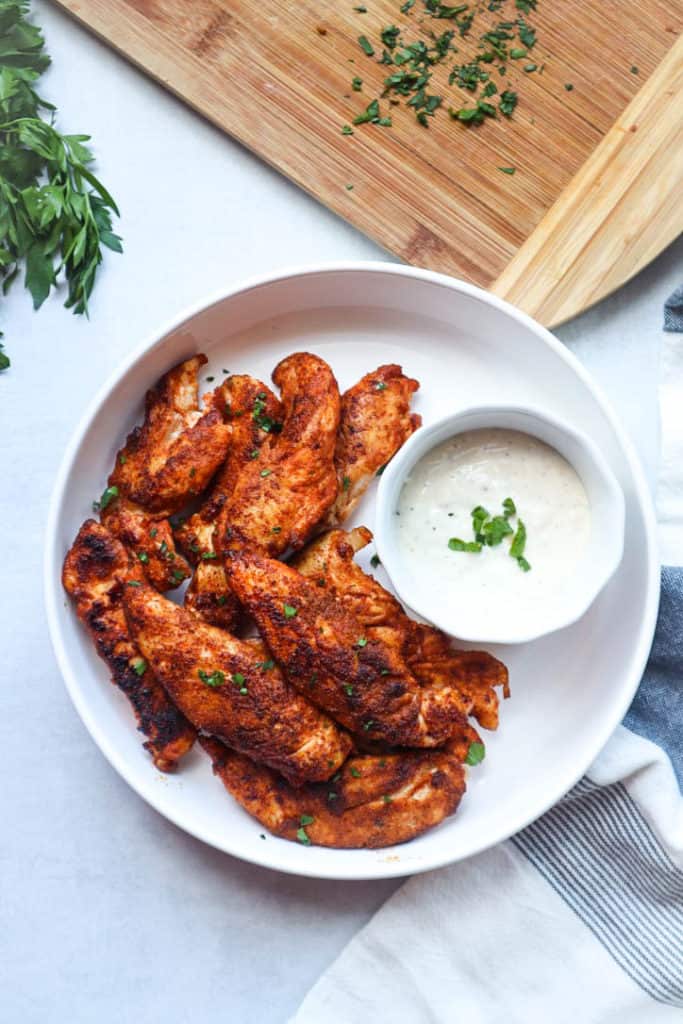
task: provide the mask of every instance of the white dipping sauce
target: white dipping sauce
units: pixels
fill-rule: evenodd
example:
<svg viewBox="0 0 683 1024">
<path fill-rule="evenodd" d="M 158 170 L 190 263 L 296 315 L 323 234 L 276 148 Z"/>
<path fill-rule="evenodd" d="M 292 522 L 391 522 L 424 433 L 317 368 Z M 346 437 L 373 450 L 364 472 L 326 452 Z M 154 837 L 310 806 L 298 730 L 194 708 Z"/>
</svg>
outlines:
<svg viewBox="0 0 683 1024">
<path fill-rule="evenodd" d="M 400 495 L 397 512 L 398 544 L 417 581 L 434 589 L 445 612 L 466 608 L 468 620 L 484 623 L 505 622 L 512 630 L 545 620 L 553 603 L 561 599 L 562 589 L 575 572 L 590 533 L 590 507 L 580 477 L 558 451 L 529 435 L 516 431 L 496 428 L 467 431 L 438 445 L 419 460 L 407 478 Z M 448 541 L 454 537 L 467 542 L 474 540 L 471 512 L 477 506 L 483 506 L 491 516 L 503 515 L 502 502 L 509 497 L 515 502 L 517 514 L 509 519 L 514 531 L 521 519 L 526 527 L 527 539 L 524 554 L 532 569 L 525 573 L 509 553 L 512 537 L 505 537 L 499 545 L 473 553 L 449 550 Z"/>
</svg>

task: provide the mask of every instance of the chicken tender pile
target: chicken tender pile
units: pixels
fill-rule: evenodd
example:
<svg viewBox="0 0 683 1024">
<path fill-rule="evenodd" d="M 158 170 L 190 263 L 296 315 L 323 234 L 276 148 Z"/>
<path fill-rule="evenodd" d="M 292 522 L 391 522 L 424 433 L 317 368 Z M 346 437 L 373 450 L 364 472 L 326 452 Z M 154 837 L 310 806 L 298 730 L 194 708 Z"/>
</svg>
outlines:
<svg viewBox="0 0 683 1024">
<path fill-rule="evenodd" d="M 207 357 L 195 355 L 167 372 L 146 395 L 144 422 L 125 439 L 96 510 L 100 520 L 86 519 L 64 561 L 63 583 L 113 680 L 130 702 L 155 767 L 174 772 L 198 736 L 218 778 L 236 801 L 274 835 L 306 845 L 379 848 L 411 840 L 456 811 L 466 789 L 466 765 L 480 762 L 485 748 L 472 720 L 485 730 L 498 728 L 499 691 L 509 696 L 506 666 L 485 652 L 457 650 L 439 630 L 411 620 L 395 597 L 353 560 L 373 538 L 368 528 L 341 529 L 376 476 L 422 421 L 409 407 L 419 385 L 397 365 L 382 365 L 341 394 L 332 369 L 321 357 L 301 351 L 284 358 L 272 373 L 274 389 L 250 375 L 230 375 L 200 400 L 198 378 Z M 189 579 L 182 605 L 164 595 Z"/>
</svg>

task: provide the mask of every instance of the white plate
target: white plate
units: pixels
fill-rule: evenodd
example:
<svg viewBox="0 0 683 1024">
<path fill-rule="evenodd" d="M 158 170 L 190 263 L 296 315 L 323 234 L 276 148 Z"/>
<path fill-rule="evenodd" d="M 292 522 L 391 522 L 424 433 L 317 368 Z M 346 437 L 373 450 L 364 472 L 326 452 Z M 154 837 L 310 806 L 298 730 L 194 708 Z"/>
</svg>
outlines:
<svg viewBox="0 0 683 1024">
<path fill-rule="evenodd" d="M 349 264 L 304 270 L 249 283 L 185 313 L 137 350 L 96 397 L 69 445 L 55 485 L 46 535 L 45 588 L 50 633 L 62 674 L 81 718 L 108 760 L 142 797 L 179 827 L 220 849 L 263 866 L 304 875 L 345 879 L 389 877 L 424 871 L 471 855 L 509 837 L 554 804 L 584 772 L 622 718 L 637 687 L 652 640 L 660 588 L 654 520 L 649 494 L 633 449 L 595 385 L 574 358 L 547 331 L 509 305 L 472 286 L 430 272 L 383 264 Z M 266 378 L 282 355 L 304 349 L 318 353 L 330 362 L 343 389 L 381 362 L 398 362 L 422 383 L 414 406 L 426 422 L 472 404 L 532 404 L 573 424 L 596 441 L 623 487 L 626 500 L 626 548 L 621 567 L 584 617 L 572 627 L 525 646 L 494 649 L 510 668 L 512 699 L 503 704 L 499 732 L 486 735 L 487 760 L 469 774 L 468 791 L 456 815 L 413 842 L 381 851 L 345 851 L 303 846 L 271 837 L 227 795 L 201 751 L 193 750 L 176 776 L 158 774 L 143 749 L 126 700 L 113 686 L 61 588 L 60 573 L 64 554 L 103 486 L 121 441 L 141 416 L 144 391 L 171 366 L 199 350 L 211 360 L 204 373 L 222 379 L 222 368 Z M 355 522 L 374 526 L 374 486 L 361 503 Z"/>
</svg>

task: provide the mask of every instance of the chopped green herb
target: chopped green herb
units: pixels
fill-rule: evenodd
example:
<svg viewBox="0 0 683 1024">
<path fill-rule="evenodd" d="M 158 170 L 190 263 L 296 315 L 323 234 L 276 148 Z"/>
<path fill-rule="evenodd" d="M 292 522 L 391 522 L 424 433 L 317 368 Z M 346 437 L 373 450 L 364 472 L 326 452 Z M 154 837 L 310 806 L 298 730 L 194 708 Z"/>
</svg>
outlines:
<svg viewBox="0 0 683 1024">
<path fill-rule="evenodd" d="M 390 795 L 386 794 L 384 795 L 383 796 L 383 802 L 387 804 L 391 802 L 392 801 L 392 797 Z"/>
<path fill-rule="evenodd" d="M 527 537 L 525 523 L 520 519 L 510 547 L 510 556 L 514 558 L 520 558 L 524 553 Z"/>
<path fill-rule="evenodd" d="M 119 491 L 117 486 L 108 486 L 103 492 L 99 502 L 99 509 L 102 511 L 106 509 L 112 501 L 119 497 Z"/>
<path fill-rule="evenodd" d="M 337 799 L 338 798 L 338 794 L 337 793 L 333 791 L 329 791 L 327 797 L 328 801 L 331 802 Z"/>
<path fill-rule="evenodd" d="M 398 27 L 394 25 L 390 25 L 382 30 L 380 34 L 381 41 L 390 51 L 396 47 L 400 31 Z"/>
<path fill-rule="evenodd" d="M 352 80 L 352 90 L 358 92 L 362 90 L 363 81 L 360 77 L 356 76 Z"/>
<path fill-rule="evenodd" d="M 297 609 L 293 606 L 289 604 L 284 604 L 283 606 L 284 614 L 286 619 L 291 619 L 297 615 Z"/>
<path fill-rule="evenodd" d="M 524 72 L 529 73 L 533 72 L 537 70 L 537 65 L 533 63 L 528 64 L 524 65 L 523 70 Z"/>
<path fill-rule="evenodd" d="M 537 4 L 537 0 L 515 0 L 515 4 L 516 8 L 524 13 L 530 13 L 536 9 Z"/>
<path fill-rule="evenodd" d="M 268 469 L 264 469 L 260 472 L 260 476 L 263 478 L 267 477 L 271 474 L 272 470 Z"/>
<path fill-rule="evenodd" d="M 353 130 L 351 126 L 347 124 L 344 124 L 341 129 L 341 133 L 344 135 L 352 135 L 354 134 Z"/>
<path fill-rule="evenodd" d="M 148 554 L 144 551 L 138 553 L 138 558 L 141 563 L 146 564 L 149 562 L 149 558 Z"/>
<path fill-rule="evenodd" d="M 571 83 L 565 83 L 564 87 L 566 91 L 571 92 L 569 91 L 573 91 L 574 87 L 575 86 Z"/>
<path fill-rule="evenodd" d="M 233 673 L 232 677 L 232 681 L 235 685 L 239 686 L 243 685 L 245 681 L 245 677 L 242 673 L 236 672 L 238 673 Z"/>
<path fill-rule="evenodd" d="M 304 845 L 311 845 L 311 841 L 304 828 L 301 827 L 297 829 L 296 836 L 297 840 Z"/>
<path fill-rule="evenodd" d="M 215 377 L 213 376 L 208 376 L 205 378 L 207 382 L 213 382 L 215 379 Z"/>
<path fill-rule="evenodd" d="M 279 526 L 276 526 L 272 527 L 271 532 L 274 534 L 278 534 L 281 532 L 282 528 Z"/>
<path fill-rule="evenodd" d="M 506 90 L 500 95 L 499 108 L 502 114 L 506 117 L 511 117 L 517 105 L 518 101 L 517 93 L 510 90 Z"/>
<path fill-rule="evenodd" d="M 387 464 L 385 464 L 378 469 L 376 473 L 376 477 L 381 477 L 384 472 L 386 468 Z"/>
<path fill-rule="evenodd" d="M 527 572 L 531 570 L 531 565 L 524 556 L 519 556 L 517 559 L 517 563 L 522 571 Z"/>
<path fill-rule="evenodd" d="M 374 720 L 368 720 L 367 722 L 363 723 L 363 727 L 362 725 L 364 731 L 368 731 L 372 728 L 374 724 Z"/>
<path fill-rule="evenodd" d="M 314 817 L 310 815 L 304 814 L 300 818 L 299 824 L 303 827 L 310 825 L 314 822 Z"/>
<path fill-rule="evenodd" d="M 377 568 L 381 563 L 379 556 L 375 554 L 370 558 L 370 563 L 373 568 Z"/>
<path fill-rule="evenodd" d="M 361 48 L 367 56 L 371 57 L 374 56 L 375 51 L 372 45 L 364 34 L 358 37 L 358 42 Z"/>
<path fill-rule="evenodd" d="M 360 5 L 361 6 L 356 6 L 353 8 L 355 12 L 362 13 L 367 13 L 367 7 Z"/>
<path fill-rule="evenodd" d="M 181 570 L 175 569 L 172 573 L 172 577 L 179 582 L 185 579 L 185 573 Z"/>
<path fill-rule="evenodd" d="M 386 390 L 387 386 L 386 382 L 381 381 L 377 381 L 376 383 L 375 381 L 374 389 L 377 391 L 381 391 Z"/>
<path fill-rule="evenodd" d="M 350 773 L 352 777 L 357 778 L 361 777 L 361 773 L 356 767 L 352 766 L 350 769 Z"/>
<path fill-rule="evenodd" d="M 503 173 L 504 173 L 508 175 L 514 175 L 517 168 L 513 167 L 499 167 L 498 169 Z"/>
<path fill-rule="evenodd" d="M 348 684 L 344 686 L 344 687 L 346 694 L 349 696 L 353 695 L 354 690 L 353 685 L 349 684 Z"/>
<path fill-rule="evenodd" d="M 355 646 L 359 648 L 364 648 L 367 644 L 368 643 L 367 638 L 363 637 L 360 637 L 356 642 Z"/>
<path fill-rule="evenodd" d="M 415 0 L 405 0 L 407 1 L 401 5 L 400 11 L 405 14 L 409 12 L 415 4 Z"/>
<path fill-rule="evenodd" d="M 511 516 L 516 515 L 516 507 L 514 501 L 508 497 L 502 502 L 505 517 L 508 518 Z"/>
<path fill-rule="evenodd" d="M 136 580 L 131 580 L 127 581 L 127 586 L 137 588 L 141 586 L 140 582 Z"/>
<path fill-rule="evenodd" d="M 149 534 L 151 538 L 155 538 L 156 537 L 158 533 L 158 529 L 155 527 L 150 530 L 150 534 Z"/>
<path fill-rule="evenodd" d="M 140 677 L 145 673 L 147 666 L 146 660 L 139 658 L 131 664 L 136 674 Z"/>
<path fill-rule="evenodd" d="M 380 670 L 380 675 L 385 676 L 390 674 L 390 670 L 385 668 Z"/>
<path fill-rule="evenodd" d="M 449 549 L 453 551 L 473 553 L 479 553 L 482 549 L 482 544 L 477 541 L 466 542 L 458 538 L 451 538 L 448 542 Z"/>
<path fill-rule="evenodd" d="M 637 75 L 639 74 L 639 69 L 637 66 L 633 65 L 632 67 L 631 65 L 630 71 L 632 74 Z"/>
<path fill-rule="evenodd" d="M 343 491 L 347 491 L 350 487 L 351 481 L 350 477 L 346 476 L 344 476 L 342 482 L 342 489 Z"/>
<path fill-rule="evenodd" d="M 202 560 L 214 560 L 218 558 L 218 556 L 215 552 L 211 551 L 203 552 L 201 556 Z"/>
<path fill-rule="evenodd" d="M 196 468 L 194 467 L 192 467 L 189 472 L 189 477 L 192 478 L 196 475 Z"/>
<path fill-rule="evenodd" d="M 221 606 L 225 605 L 227 599 L 225 595 L 220 595 L 217 599 L 217 603 L 220 607 Z"/>
<path fill-rule="evenodd" d="M 202 682 L 213 688 L 217 688 L 225 684 L 225 674 L 219 670 L 215 670 L 214 672 L 210 673 L 200 669 L 198 672 L 198 676 Z"/>
<path fill-rule="evenodd" d="M 383 768 L 387 766 L 387 764 L 386 760 L 382 759 L 378 762 L 378 766 L 381 768 Z"/>
<path fill-rule="evenodd" d="M 509 57 L 514 60 L 526 58 L 528 52 L 524 49 L 518 48 L 514 48 L 510 50 Z"/>
<path fill-rule="evenodd" d="M 472 766 L 479 764 L 485 759 L 485 747 L 483 743 L 479 742 L 474 742 L 469 745 L 467 754 L 465 759 L 465 763 Z"/>
<path fill-rule="evenodd" d="M 250 452 L 250 456 L 249 456 L 252 460 L 258 458 L 260 453 L 258 449 L 254 449 Z"/>
</svg>

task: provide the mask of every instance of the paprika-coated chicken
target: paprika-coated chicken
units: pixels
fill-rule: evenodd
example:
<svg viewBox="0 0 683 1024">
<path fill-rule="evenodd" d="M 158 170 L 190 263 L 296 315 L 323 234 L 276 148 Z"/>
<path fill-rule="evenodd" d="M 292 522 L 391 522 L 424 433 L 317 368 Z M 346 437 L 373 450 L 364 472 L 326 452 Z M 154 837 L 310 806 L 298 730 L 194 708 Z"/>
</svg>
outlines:
<svg viewBox="0 0 683 1024">
<path fill-rule="evenodd" d="M 172 700 L 198 729 L 219 737 L 235 749 L 279 771 L 293 784 L 326 779 L 337 770 L 350 750 L 351 741 L 336 725 L 287 683 L 262 643 L 237 639 L 225 631 L 204 623 L 193 613 L 171 602 L 149 587 L 127 589 L 124 599 L 125 612 L 132 638 Z"/>
<path fill-rule="evenodd" d="M 309 784 L 296 790 L 274 772 L 229 749 L 214 739 L 201 738 L 200 742 L 211 758 L 214 772 L 244 809 L 275 835 L 304 843 L 339 848 L 379 848 L 405 842 L 433 827 L 455 811 L 465 791 L 465 772 L 457 759 L 444 751 L 403 752 L 396 754 L 351 756 L 327 784 Z"/>
<path fill-rule="evenodd" d="M 296 353 L 280 362 L 273 372 L 273 381 L 280 390 L 283 409 L 283 427 L 279 433 L 271 432 L 260 447 L 259 456 L 243 466 L 219 515 L 215 540 L 220 553 L 251 543 L 276 558 L 289 548 L 300 549 L 334 502 L 337 494 L 337 479 L 334 464 L 334 452 L 339 420 L 340 399 L 337 383 L 326 361 L 308 353 Z"/>
<path fill-rule="evenodd" d="M 261 448 L 268 437 L 282 431 L 282 405 L 269 388 L 260 381 L 247 375 L 234 375 L 226 380 L 213 394 L 212 401 L 226 414 L 230 430 L 230 440 L 225 461 L 216 475 L 208 495 L 199 509 L 175 530 L 176 543 L 195 567 L 193 576 L 185 596 L 185 604 L 207 622 L 228 629 L 235 628 L 238 614 L 237 602 L 229 590 L 221 560 L 217 556 L 213 538 L 219 513 L 234 489 L 240 473 L 245 466 L 260 465 Z"/>
<path fill-rule="evenodd" d="M 205 355 L 197 355 L 175 367 L 163 376 L 145 397 L 145 422 L 129 434 L 124 447 L 119 452 L 108 484 L 116 487 L 120 494 L 148 511 L 167 516 L 177 512 L 190 500 L 203 491 L 225 458 L 230 436 L 230 429 L 222 410 L 209 400 L 205 410 L 201 410 L 198 394 L 198 371 L 208 361 Z"/>
<path fill-rule="evenodd" d="M 338 525 L 348 517 L 379 470 L 387 464 L 396 452 L 421 423 L 421 416 L 409 413 L 412 394 L 420 388 L 418 382 L 405 376 L 400 365 L 390 364 L 381 366 L 365 376 L 342 395 L 340 423 L 335 449 L 335 464 L 339 488 L 337 497 L 326 518 L 327 525 Z"/>
<path fill-rule="evenodd" d="M 332 530 L 315 540 L 293 560 L 292 565 L 324 591 L 332 593 L 361 623 L 368 637 L 381 637 L 385 642 L 397 644 L 406 663 L 422 687 L 451 701 L 455 691 L 462 714 L 473 715 L 484 728 L 495 729 L 498 723 L 498 698 L 495 687 L 502 687 L 504 694 L 508 695 L 508 673 L 504 665 L 487 652 L 456 650 L 447 636 L 433 627 L 413 621 L 407 616 L 400 603 L 375 579 L 354 562 L 354 555 L 372 540 L 372 533 L 364 526 L 348 531 Z"/>
<path fill-rule="evenodd" d="M 217 401 L 215 393 L 207 397 L 205 411 L 200 410 L 198 392 L 198 371 L 207 361 L 205 356 L 196 356 L 173 368 L 147 393 L 145 421 L 130 434 L 123 449 L 118 453 L 101 508 L 101 521 L 139 560 L 150 583 L 160 591 L 171 590 L 191 575 L 190 565 L 176 549 L 168 515 L 177 511 L 201 491 L 224 459 L 229 441 L 230 429 L 225 421 L 224 404 Z"/>
<path fill-rule="evenodd" d="M 99 655 L 109 667 L 113 681 L 129 699 L 137 718 L 139 730 L 148 738 L 144 744 L 159 771 L 172 771 L 194 742 L 195 730 L 171 701 L 130 636 L 123 609 L 123 595 L 143 587 L 143 576 L 139 565 L 132 562 L 127 550 L 100 524 L 90 518 L 81 527 L 75 541 L 65 558 L 62 577 L 64 587 L 74 600 L 78 616 L 89 631 Z"/>
<path fill-rule="evenodd" d="M 443 743 L 462 716 L 453 694 L 446 700 L 443 694 L 423 691 L 406 665 L 396 642 L 387 643 L 377 635 L 369 636 L 356 616 L 324 588 L 284 563 L 269 558 L 252 547 L 227 552 L 226 571 L 229 583 L 244 607 L 256 621 L 261 635 L 293 685 L 348 729 L 368 739 L 381 740 L 392 745 L 427 747 Z"/>
</svg>

